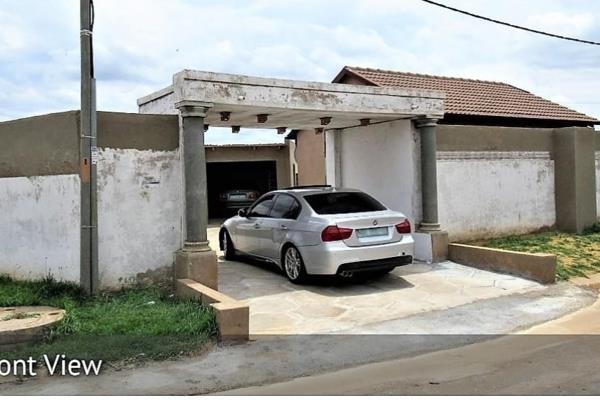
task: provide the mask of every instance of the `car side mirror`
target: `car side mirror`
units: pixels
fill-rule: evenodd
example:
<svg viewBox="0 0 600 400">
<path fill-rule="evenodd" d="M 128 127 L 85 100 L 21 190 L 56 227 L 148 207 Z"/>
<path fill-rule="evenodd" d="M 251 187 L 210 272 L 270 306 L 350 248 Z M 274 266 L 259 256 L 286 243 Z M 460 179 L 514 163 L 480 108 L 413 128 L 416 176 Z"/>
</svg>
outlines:
<svg viewBox="0 0 600 400">
<path fill-rule="evenodd" d="M 238 216 L 243 217 L 247 217 L 248 215 L 248 213 L 247 208 L 242 208 L 238 210 Z"/>
</svg>

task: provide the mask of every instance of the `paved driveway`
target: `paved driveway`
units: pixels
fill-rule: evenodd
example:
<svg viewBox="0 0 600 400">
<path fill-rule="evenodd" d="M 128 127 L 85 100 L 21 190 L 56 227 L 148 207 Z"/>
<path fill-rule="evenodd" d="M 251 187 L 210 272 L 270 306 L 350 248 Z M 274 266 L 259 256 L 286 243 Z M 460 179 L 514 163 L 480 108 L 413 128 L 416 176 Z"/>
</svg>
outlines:
<svg viewBox="0 0 600 400">
<path fill-rule="evenodd" d="M 357 283 L 318 282 L 308 285 L 293 285 L 277 269 L 261 263 L 241 261 L 226 261 L 219 250 L 219 290 L 236 299 L 246 301 L 250 306 L 250 334 L 296 334 L 346 332 L 373 332 L 373 325 L 429 311 L 442 310 L 486 299 L 543 289 L 542 285 L 520 278 L 484 271 L 450 262 L 431 264 L 418 263 L 398 268 L 386 276 Z M 217 247 L 218 227 L 209 228 L 209 239 L 213 248 Z"/>
</svg>

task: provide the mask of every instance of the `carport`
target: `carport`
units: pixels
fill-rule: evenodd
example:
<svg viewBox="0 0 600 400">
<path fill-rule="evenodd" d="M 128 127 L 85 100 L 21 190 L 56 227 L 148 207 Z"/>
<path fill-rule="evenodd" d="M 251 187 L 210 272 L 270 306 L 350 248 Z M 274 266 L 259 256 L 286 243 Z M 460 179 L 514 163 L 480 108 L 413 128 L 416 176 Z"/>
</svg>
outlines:
<svg viewBox="0 0 600 400">
<path fill-rule="evenodd" d="M 410 148 L 403 157 L 410 160 L 410 168 L 402 172 L 410 175 L 414 181 L 420 180 L 418 191 L 421 195 L 417 212 L 411 213 L 424 235 L 440 230 L 437 218 L 437 196 L 435 131 L 436 121 L 444 115 L 444 94 L 436 91 L 359 86 L 263 78 L 187 70 L 174 74 L 172 85 L 137 101 L 142 113 L 178 113 L 183 157 L 185 208 L 183 248 L 176 253 L 175 274 L 177 278 L 190 278 L 211 287 L 217 288 L 217 254 L 209 246 L 207 236 L 208 211 L 206 154 L 204 150 L 204 133 L 211 127 L 230 127 L 235 133 L 240 127 L 270 129 L 281 134 L 286 129 L 312 129 L 317 134 L 328 134 L 328 144 L 336 157 L 335 168 L 328 175 L 328 181 L 340 185 L 342 173 L 336 138 L 349 129 L 359 129 L 361 134 L 368 135 L 377 127 L 386 126 L 393 131 L 397 121 L 414 121 L 409 130 L 416 133 L 420 143 L 419 157 L 415 157 Z M 414 188 L 408 187 L 406 203 L 413 203 Z M 351 162 L 358 167 L 366 160 L 358 159 Z"/>
</svg>

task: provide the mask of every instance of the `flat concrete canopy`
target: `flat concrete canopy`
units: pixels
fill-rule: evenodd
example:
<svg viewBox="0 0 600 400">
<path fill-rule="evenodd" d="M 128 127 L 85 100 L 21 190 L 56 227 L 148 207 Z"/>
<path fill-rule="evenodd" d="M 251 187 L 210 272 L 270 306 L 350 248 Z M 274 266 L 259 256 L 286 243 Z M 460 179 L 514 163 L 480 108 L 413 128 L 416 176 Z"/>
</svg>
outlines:
<svg viewBox="0 0 600 400">
<path fill-rule="evenodd" d="M 141 112 L 176 113 L 175 104 L 198 105 L 208 107 L 204 123 L 217 127 L 241 126 L 247 128 L 276 128 L 311 129 L 316 128 L 335 129 L 359 126 L 361 119 L 369 119 L 369 123 L 377 123 L 399 119 L 420 117 L 443 118 L 445 93 L 435 91 L 374 87 L 264 78 L 189 70 L 185 70 L 173 75 L 173 85 L 137 100 Z M 258 115 L 267 115 L 266 121 L 258 122 Z M 324 123 L 321 118 L 330 117 L 332 121 Z M 231 114 L 227 118 L 223 118 L 223 112 Z"/>
</svg>

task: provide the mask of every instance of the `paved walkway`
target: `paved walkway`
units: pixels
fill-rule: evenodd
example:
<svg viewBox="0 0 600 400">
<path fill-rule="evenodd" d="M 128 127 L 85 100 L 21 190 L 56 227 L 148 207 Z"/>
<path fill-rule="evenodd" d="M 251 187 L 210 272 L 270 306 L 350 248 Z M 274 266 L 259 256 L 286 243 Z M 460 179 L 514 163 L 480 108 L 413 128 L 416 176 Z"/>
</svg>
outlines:
<svg viewBox="0 0 600 400">
<path fill-rule="evenodd" d="M 417 263 L 396 268 L 393 272 L 385 276 L 357 283 L 333 283 L 329 280 L 309 285 L 295 285 L 289 282 L 277 268 L 269 265 L 255 262 L 226 261 L 219 250 L 219 290 L 236 299 L 246 301 L 250 306 L 250 334 L 307 334 L 341 332 L 351 330 L 358 334 L 363 326 L 399 319 L 412 315 L 450 308 L 483 300 L 520 293 L 541 290 L 543 286 L 534 282 L 511 276 L 476 269 L 449 262 L 434 264 Z M 213 248 L 217 247 L 218 227 L 209 228 L 209 239 Z"/>
</svg>

